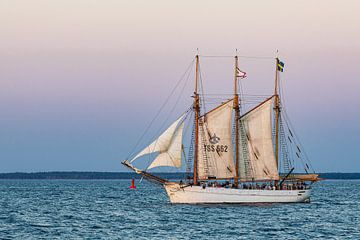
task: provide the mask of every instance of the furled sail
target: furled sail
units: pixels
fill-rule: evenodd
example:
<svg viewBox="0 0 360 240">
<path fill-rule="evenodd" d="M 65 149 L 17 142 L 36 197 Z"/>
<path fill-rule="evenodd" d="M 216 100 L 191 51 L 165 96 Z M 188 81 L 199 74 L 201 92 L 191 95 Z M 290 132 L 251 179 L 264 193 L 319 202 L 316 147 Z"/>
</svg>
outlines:
<svg viewBox="0 0 360 240">
<path fill-rule="evenodd" d="M 200 126 L 199 139 L 198 164 L 198 175 L 199 179 L 206 179 L 214 177 L 219 178 L 231 178 L 235 176 L 235 172 L 233 152 L 232 135 L 232 122 L 233 100 L 230 100 L 207 113 L 199 119 Z"/>
<path fill-rule="evenodd" d="M 181 167 L 182 139 L 184 125 L 184 121 L 180 124 L 178 124 L 182 121 L 183 117 L 182 115 L 180 118 L 176 120 L 173 124 L 148 146 L 146 147 L 133 158 L 130 162 L 132 162 L 136 159 L 142 156 L 153 153 L 158 152 L 159 154 L 150 165 L 147 169 L 162 166 Z"/>
<path fill-rule="evenodd" d="M 291 179 L 303 181 L 318 181 L 320 180 L 319 175 L 320 174 L 292 174 L 286 179 Z M 284 177 L 283 175 L 282 177 Z"/>
<path fill-rule="evenodd" d="M 272 125 L 271 123 L 272 119 L 271 114 L 272 110 L 273 98 L 270 98 L 240 118 L 241 123 L 244 129 L 244 136 L 240 144 L 246 144 L 248 154 L 247 159 L 243 158 L 240 158 L 240 178 L 243 180 L 278 180 L 279 176 L 273 148 L 272 133 Z M 244 171 L 248 171 L 246 175 L 244 177 Z M 240 149 L 244 149 L 242 145 Z"/>
</svg>

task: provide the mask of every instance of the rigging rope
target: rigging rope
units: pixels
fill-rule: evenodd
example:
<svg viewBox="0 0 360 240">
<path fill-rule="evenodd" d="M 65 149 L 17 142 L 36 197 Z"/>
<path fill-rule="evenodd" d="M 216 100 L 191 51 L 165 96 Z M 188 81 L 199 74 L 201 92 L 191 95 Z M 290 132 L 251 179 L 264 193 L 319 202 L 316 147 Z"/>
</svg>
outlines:
<svg viewBox="0 0 360 240">
<path fill-rule="evenodd" d="M 253 59 L 273 59 L 271 60 L 275 59 L 275 57 L 269 56 L 257 56 L 241 55 L 236 55 L 240 58 Z M 205 58 L 234 58 L 234 55 L 199 55 L 200 57 Z"/>
<path fill-rule="evenodd" d="M 295 133 L 295 129 L 292 124 L 286 110 L 285 105 L 286 101 L 285 96 L 283 92 L 283 87 L 284 81 L 279 81 L 279 83 L 280 95 L 282 100 L 281 102 L 285 123 L 292 139 L 294 140 L 291 145 L 293 145 L 298 148 L 298 152 L 295 150 L 294 152 L 296 155 L 301 161 L 305 171 L 307 172 L 307 169 L 310 170 L 307 163 L 309 163 L 310 166 L 313 172 L 315 173 L 314 169 L 311 164 L 311 162 L 307 155 L 305 151 L 301 151 L 298 146 L 299 144 L 302 150 L 304 148 L 301 143 L 298 136 Z M 305 160 L 300 156 L 304 155 L 305 156 Z M 294 155 L 293 158 L 293 162 L 295 158 L 295 156 Z M 293 131 L 289 130 L 292 129 Z M 293 150 L 292 153 L 293 155 Z"/>
<path fill-rule="evenodd" d="M 161 131 L 163 127 L 169 119 L 178 104 L 183 92 L 184 92 L 184 90 L 190 78 L 190 74 L 191 74 L 193 68 L 193 64 L 191 65 L 192 67 L 188 73 L 186 80 L 180 92 L 178 97 L 177 98 L 175 103 L 172 108 L 170 112 L 165 119 L 161 125 L 159 129 L 155 135 L 158 135 Z M 186 112 L 189 111 L 188 109 Z"/>
<path fill-rule="evenodd" d="M 134 146 L 127 157 L 128 160 L 134 153 L 134 152 L 139 145 L 140 143 L 151 127 L 152 125 L 160 114 L 163 109 L 166 105 L 171 97 L 172 96 L 179 85 L 183 80 L 186 75 L 187 72 L 192 69 L 195 59 L 194 57 L 193 59 L 189 65 L 188 66 L 186 70 L 182 75 L 181 77 L 177 82 L 175 86 L 170 93 L 170 94 L 166 99 L 164 103 L 163 103 L 158 111 L 147 127 Z"/>
<path fill-rule="evenodd" d="M 205 103 L 203 104 L 203 108 L 204 114 L 206 113 L 205 98 L 203 83 L 202 73 L 200 65 L 200 62 L 198 66 L 199 72 L 200 85 L 201 93 L 200 98 L 202 98 L 202 101 L 201 100 L 200 103 L 201 104 L 201 102 Z M 199 106 L 201 107 L 201 105 Z"/>
</svg>

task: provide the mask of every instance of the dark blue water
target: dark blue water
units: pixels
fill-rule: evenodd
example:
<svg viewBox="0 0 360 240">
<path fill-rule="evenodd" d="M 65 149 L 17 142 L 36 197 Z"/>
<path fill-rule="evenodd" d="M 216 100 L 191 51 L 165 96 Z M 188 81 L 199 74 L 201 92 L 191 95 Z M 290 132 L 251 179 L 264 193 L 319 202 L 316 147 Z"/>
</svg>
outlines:
<svg viewBox="0 0 360 240">
<path fill-rule="evenodd" d="M 189 205 L 171 205 L 162 189 L 144 181 L 136 190 L 129 189 L 130 180 L 110 180 L 106 181 L 96 180 L 0 180 L 0 239 L 360 239 L 360 181 L 324 181 L 314 186 L 311 204 L 237 205 L 197 206 Z"/>
</svg>

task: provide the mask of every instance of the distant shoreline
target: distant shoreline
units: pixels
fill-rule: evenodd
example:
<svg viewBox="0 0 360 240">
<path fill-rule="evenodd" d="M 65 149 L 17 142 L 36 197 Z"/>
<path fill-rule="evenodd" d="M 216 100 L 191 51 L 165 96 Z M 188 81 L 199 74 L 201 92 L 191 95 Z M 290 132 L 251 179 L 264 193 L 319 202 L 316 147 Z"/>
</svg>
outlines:
<svg viewBox="0 0 360 240">
<path fill-rule="evenodd" d="M 0 179 L 61 179 L 122 179 L 139 179 L 140 177 L 138 174 L 130 172 L 94 172 L 60 171 L 53 171 L 51 172 L 34 172 L 28 173 L 22 172 L 4 173 L 0 173 Z M 326 179 L 360 179 L 360 173 L 320 173 L 320 177 Z M 167 179 L 180 179 L 185 177 L 186 173 L 159 173 L 161 172 L 155 174 Z"/>
</svg>

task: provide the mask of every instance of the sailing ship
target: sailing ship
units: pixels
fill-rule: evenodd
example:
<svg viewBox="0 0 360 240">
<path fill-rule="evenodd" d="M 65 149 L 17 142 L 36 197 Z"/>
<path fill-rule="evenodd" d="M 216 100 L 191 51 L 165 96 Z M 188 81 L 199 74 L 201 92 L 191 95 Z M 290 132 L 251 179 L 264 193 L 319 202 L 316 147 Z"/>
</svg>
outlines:
<svg viewBox="0 0 360 240">
<path fill-rule="evenodd" d="M 246 78 L 246 73 L 240 70 L 238 64 L 239 55 L 234 56 L 234 91 L 233 96 L 207 112 L 202 109 L 203 103 L 199 91 L 199 55 L 195 56 L 195 87 L 192 106 L 185 113 L 180 115 L 164 132 L 141 151 L 133 157 L 123 161 L 122 164 L 131 169 L 145 178 L 164 187 L 171 203 L 199 204 L 220 203 L 283 203 L 310 202 L 311 185 L 319 180 L 318 175 L 312 170 L 310 162 L 293 130 L 285 119 L 281 97 L 279 93 L 279 75 L 283 70 L 284 64 L 276 56 L 275 61 L 275 81 L 274 94 L 270 96 L 246 112 L 242 113 L 242 99 L 238 89 L 239 80 Z M 185 161 L 187 178 L 180 181 L 171 181 L 163 178 L 148 170 L 155 168 L 165 167 L 181 168 Z M 184 148 L 184 130 L 185 120 L 190 118 L 193 126 L 187 160 Z M 134 161 L 142 160 L 144 156 L 152 156 L 152 161 L 144 170 L 134 166 Z M 302 164 L 303 169 L 295 170 L 296 160 Z"/>
</svg>

